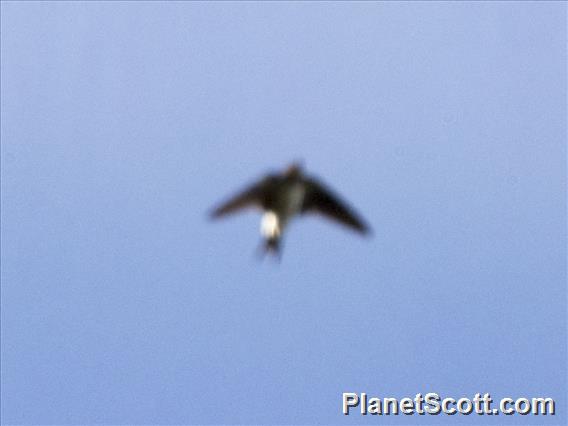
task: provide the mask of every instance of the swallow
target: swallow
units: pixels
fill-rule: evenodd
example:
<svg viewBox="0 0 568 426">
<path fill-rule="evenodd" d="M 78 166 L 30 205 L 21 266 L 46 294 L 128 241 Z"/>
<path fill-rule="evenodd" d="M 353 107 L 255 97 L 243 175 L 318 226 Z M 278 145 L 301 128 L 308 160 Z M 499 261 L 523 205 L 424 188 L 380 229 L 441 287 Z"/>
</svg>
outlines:
<svg viewBox="0 0 568 426">
<path fill-rule="evenodd" d="M 301 164 L 293 163 L 281 173 L 271 173 L 247 187 L 212 210 L 210 214 L 211 218 L 216 219 L 247 208 L 257 208 L 263 212 L 260 229 L 261 234 L 264 239 L 263 252 L 274 254 L 279 257 L 281 253 L 281 242 L 284 231 L 293 218 L 309 213 L 318 213 L 345 226 L 362 235 L 370 234 L 370 228 L 365 221 L 336 194 L 323 183 L 315 178 L 304 174 Z"/>
</svg>

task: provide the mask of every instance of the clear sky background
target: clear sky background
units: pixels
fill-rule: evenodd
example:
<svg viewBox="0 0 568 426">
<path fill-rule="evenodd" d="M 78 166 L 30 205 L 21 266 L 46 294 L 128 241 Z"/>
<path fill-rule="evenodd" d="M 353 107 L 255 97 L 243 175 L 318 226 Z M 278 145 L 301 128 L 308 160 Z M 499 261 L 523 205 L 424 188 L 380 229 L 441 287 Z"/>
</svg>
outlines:
<svg viewBox="0 0 568 426">
<path fill-rule="evenodd" d="M 444 3 L 329 3 L 1 2 L 1 218 L 2 422 L 27 424 L 140 423 L 373 424 L 377 423 L 566 424 L 566 2 Z M 283 262 L 257 261 L 259 215 L 252 211 L 214 224 L 206 218 L 210 207 L 267 171 L 281 169 L 294 159 L 304 159 L 306 168 L 348 199 L 374 227 L 374 237 L 365 239 L 329 222 L 310 217 L 293 223 L 286 238 Z M 459 397 L 488 392 L 495 397 L 556 397 L 557 417 L 403 416 L 384 418 L 341 415 L 341 393 L 351 391 L 382 397 L 412 397 L 419 392 Z"/>
</svg>

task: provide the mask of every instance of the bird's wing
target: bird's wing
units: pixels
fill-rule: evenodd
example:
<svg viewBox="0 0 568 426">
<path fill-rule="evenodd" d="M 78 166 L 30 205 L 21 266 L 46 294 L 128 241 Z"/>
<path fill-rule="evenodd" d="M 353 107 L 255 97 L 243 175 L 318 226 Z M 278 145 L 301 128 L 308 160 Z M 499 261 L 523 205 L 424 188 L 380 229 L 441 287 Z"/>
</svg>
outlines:
<svg viewBox="0 0 568 426">
<path fill-rule="evenodd" d="M 262 182 L 254 184 L 243 190 L 217 207 L 213 209 L 210 215 L 213 218 L 218 218 L 227 214 L 229 214 L 241 209 L 251 207 L 262 207 L 262 202 L 265 188 L 265 184 Z"/>
<path fill-rule="evenodd" d="M 309 212 L 320 213 L 331 219 L 339 222 L 362 234 L 366 234 L 370 232 L 370 228 L 339 196 L 335 194 L 321 183 L 313 179 L 309 179 L 303 206 L 303 212 Z"/>
</svg>

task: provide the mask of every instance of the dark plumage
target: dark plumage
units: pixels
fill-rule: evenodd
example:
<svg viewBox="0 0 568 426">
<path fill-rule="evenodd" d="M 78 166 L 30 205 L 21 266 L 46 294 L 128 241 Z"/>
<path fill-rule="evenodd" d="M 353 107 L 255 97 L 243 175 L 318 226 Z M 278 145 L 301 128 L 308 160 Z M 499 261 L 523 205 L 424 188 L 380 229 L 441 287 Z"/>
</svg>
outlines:
<svg viewBox="0 0 568 426">
<path fill-rule="evenodd" d="M 293 217 L 299 214 L 310 213 L 319 213 L 361 234 L 368 234 L 370 229 L 363 219 L 336 194 L 317 179 L 304 175 L 301 167 L 297 164 L 293 164 L 280 174 L 270 174 L 246 188 L 214 209 L 211 214 L 212 218 L 218 218 L 247 207 L 256 207 L 264 211 L 261 227 L 261 231 L 266 239 L 265 251 L 278 253 L 282 234 L 286 226 Z"/>
</svg>

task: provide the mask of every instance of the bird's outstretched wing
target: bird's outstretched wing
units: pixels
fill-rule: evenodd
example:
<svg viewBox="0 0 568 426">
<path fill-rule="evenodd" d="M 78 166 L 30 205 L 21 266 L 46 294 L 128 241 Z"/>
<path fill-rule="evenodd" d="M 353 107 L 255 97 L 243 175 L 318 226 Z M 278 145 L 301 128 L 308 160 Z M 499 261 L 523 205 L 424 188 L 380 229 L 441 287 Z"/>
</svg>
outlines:
<svg viewBox="0 0 568 426">
<path fill-rule="evenodd" d="M 309 179 L 303 206 L 303 212 L 309 212 L 320 213 L 331 219 L 341 223 L 360 233 L 365 234 L 370 233 L 370 228 L 361 217 L 354 212 L 339 196 L 335 194 L 328 188 L 314 179 Z"/>
<path fill-rule="evenodd" d="M 264 194 L 265 186 L 263 182 L 259 182 L 250 186 L 218 206 L 211 211 L 210 216 L 213 218 L 218 218 L 244 208 L 253 207 L 262 207 L 262 202 Z"/>
</svg>

